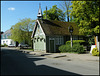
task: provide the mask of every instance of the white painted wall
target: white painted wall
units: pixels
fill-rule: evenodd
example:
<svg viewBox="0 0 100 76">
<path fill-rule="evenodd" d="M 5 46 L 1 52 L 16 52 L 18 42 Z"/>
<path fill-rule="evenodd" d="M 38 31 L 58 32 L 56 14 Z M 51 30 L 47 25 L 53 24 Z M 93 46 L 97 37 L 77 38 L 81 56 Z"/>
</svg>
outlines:
<svg viewBox="0 0 100 76">
<path fill-rule="evenodd" d="M 1 39 L 1 45 L 5 45 L 4 44 L 10 45 L 12 41 L 13 46 L 14 44 L 15 46 L 15 42 L 11 39 Z"/>
</svg>

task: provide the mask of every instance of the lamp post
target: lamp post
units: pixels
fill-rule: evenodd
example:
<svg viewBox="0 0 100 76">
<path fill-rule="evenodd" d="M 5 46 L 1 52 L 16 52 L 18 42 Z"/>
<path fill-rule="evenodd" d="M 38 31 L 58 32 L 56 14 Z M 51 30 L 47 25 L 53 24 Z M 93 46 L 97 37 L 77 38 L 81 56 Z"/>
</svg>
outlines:
<svg viewBox="0 0 100 76">
<path fill-rule="evenodd" d="M 72 40 L 72 39 L 73 27 L 71 25 L 68 27 L 69 33 L 70 31 L 70 35 L 71 45 L 71 49 L 73 45 Z"/>
</svg>

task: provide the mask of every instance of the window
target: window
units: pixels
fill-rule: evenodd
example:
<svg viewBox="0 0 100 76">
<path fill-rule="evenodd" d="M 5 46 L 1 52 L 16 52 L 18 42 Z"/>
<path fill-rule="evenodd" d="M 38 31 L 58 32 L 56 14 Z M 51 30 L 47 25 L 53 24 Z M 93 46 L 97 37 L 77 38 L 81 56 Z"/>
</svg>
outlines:
<svg viewBox="0 0 100 76">
<path fill-rule="evenodd" d="M 60 37 L 56 37 L 55 41 L 56 39 L 56 45 L 61 45 L 63 42 L 63 37 L 59 36 Z"/>
<path fill-rule="evenodd" d="M 73 36 L 73 40 L 78 40 L 78 36 Z"/>
<path fill-rule="evenodd" d="M 6 41 L 3 41 L 3 45 L 5 42 Z"/>
<path fill-rule="evenodd" d="M 57 44 L 59 44 L 59 38 L 57 36 Z"/>
<path fill-rule="evenodd" d="M 8 34 L 8 36 L 11 36 L 11 34 Z"/>
<path fill-rule="evenodd" d="M 60 45 L 60 37 L 58 37 L 59 41 L 58 41 Z"/>
<path fill-rule="evenodd" d="M 61 37 L 61 44 L 63 44 L 63 37 Z"/>
<path fill-rule="evenodd" d="M 60 44 L 62 44 L 61 38 L 62 40 L 61 35 L 59 39 L 60 39 Z"/>
<path fill-rule="evenodd" d="M 79 37 L 79 40 L 83 40 L 83 37 Z"/>
</svg>

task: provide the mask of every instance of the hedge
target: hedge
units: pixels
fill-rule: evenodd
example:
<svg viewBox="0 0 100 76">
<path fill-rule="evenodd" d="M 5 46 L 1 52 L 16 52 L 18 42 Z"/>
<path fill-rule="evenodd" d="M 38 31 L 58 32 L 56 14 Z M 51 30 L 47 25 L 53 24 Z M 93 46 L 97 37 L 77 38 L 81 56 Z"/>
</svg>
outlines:
<svg viewBox="0 0 100 76">
<path fill-rule="evenodd" d="M 84 43 L 86 41 L 84 40 L 73 40 L 73 44 L 80 43 Z M 72 41 L 67 41 L 66 44 L 70 44 L 71 42 Z"/>
<path fill-rule="evenodd" d="M 81 45 L 78 43 L 75 44 L 74 43 L 72 48 L 71 48 L 70 44 L 63 45 L 59 47 L 60 52 L 72 52 L 80 54 L 80 53 L 84 53 L 85 51 L 83 47 L 83 45 Z"/>
</svg>

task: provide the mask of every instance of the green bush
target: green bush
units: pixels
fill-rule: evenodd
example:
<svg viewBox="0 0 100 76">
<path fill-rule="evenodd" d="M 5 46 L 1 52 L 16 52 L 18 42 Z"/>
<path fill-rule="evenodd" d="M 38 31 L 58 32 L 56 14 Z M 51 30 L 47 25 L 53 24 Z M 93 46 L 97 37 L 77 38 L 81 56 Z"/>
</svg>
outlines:
<svg viewBox="0 0 100 76">
<path fill-rule="evenodd" d="M 4 45 L 0 45 L 2 47 L 7 47 L 9 45 L 5 44 Z"/>
<path fill-rule="evenodd" d="M 73 40 L 73 46 L 75 43 L 75 45 L 79 43 L 81 45 L 87 46 L 85 45 L 87 45 L 85 40 Z M 70 44 L 71 42 L 72 41 L 67 41 L 66 44 Z"/>
<path fill-rule="evenodd" d="M 83 46 L 78 43 L 74 44 L 73 45 L 72 49 L 69 42 L 68 44 L 60 46 L 59 49 L 61 52 L 72 52 L 80 54 L 80 53 L 84 53 L 85 52 Z"/>
<path fill-rule="evenodd" d="M 74 52 L 79 53 L 77 54 L 84 53 L 85 52 L 83 46 L 84 45 L 81 45 L 78 43 L 74 44 L 73 43 L 72 52 Z"/>
<path fill-rule="evenodd" d="M 5 44 L 4 43 L 4 47 L 7 47 L 9 45 Z"/>
<path fill-rule="evenodd" d="M 100 54 L 97 48 L 98 47 L 94 48 L 93 47 L 92 54 L 94 56 L 100 56 Z"/>
<path fill-rule="evenodd" d="M 62 52 L 69 52 L 71 47 L 68 45 L 63 45 L 59 47 L 59 50 Z"/>
<path fill-rule="evenodd" d="M 72 50 L 73 52 L 77 52 L 78 48 L 80 45 L 78 42 L 77 44 L 73 44 Z"/>
<path fill-rule="evenodd" d="M 94 45 L 95 43 L 94 37 L 91 37 L 91 39 L 90 37 L 88 41 L 89 45 Z"/>
<path fill-rule="evenodd" d="M 66 45 L 63 45 L 59 47 L 59 50 L 62 52 L 66 52 Z"/>
<path fill-rule="evenodd" d="M 80 44 L 85 42 L 85 40 L 73 40 L 73 44 L 80 43 Z M 67 41 L 66 44 L 70 44 L 71 42 L 72 41 Z"/>
</svg>

